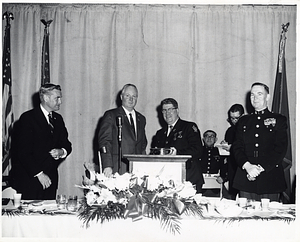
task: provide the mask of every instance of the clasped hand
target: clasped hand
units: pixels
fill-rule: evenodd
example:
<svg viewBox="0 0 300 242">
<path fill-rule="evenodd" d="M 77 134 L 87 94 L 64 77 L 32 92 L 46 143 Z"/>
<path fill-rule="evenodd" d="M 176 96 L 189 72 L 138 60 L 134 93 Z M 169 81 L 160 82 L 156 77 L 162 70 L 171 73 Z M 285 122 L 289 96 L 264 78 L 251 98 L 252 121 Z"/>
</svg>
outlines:
<svg viewBox="0 0 300 242">
<path fill-rule="evenodd" d="M 223 144 L 222 149 L 223 149 L 229 152 L 231 147 L 231 144 L 227 144 L 229 143 L 224 140 L 223 139 L 220 143 L 222 146 Z"/>
<path fill-rule="evenodd" d="M 244 167 L 247 172 L 247 178 L 251 181 L 255 180 L 257 176 L 259 176 L 262 171 L 263 173 L 264 169 L 264 168 L 259 165 L 255 165 L 248 162 L 247 162 Z"/>
<path fill-rule="evenodd" d="M 49 152 L 52 157 L 57 160 L 58 159 L 62 156 L 63 156 L 64 153 L 62 149 L 53 149 Z"/>
</svg>

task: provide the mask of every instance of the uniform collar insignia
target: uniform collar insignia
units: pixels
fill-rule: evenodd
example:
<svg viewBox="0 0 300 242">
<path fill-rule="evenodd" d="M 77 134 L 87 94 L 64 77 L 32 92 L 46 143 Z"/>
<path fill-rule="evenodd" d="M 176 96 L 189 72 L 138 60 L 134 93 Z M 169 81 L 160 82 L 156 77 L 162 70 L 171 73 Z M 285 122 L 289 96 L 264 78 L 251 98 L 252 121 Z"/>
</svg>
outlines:
<svg viewBox="0 0 300 242">
<path fill-rule="evenodd" d="M 265 113 L 267 109 L 266 109 L 259 111 L 255 111 L 255 114 L 261 115 Z"/>
</svg>

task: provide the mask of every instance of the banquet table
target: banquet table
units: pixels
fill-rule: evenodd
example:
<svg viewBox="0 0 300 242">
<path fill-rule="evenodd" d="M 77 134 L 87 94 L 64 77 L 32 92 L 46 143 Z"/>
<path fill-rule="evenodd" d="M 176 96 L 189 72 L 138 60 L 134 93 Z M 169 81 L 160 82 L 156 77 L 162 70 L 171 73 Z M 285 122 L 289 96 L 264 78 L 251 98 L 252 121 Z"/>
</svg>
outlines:
<svg viewBox="0 0 300 242">
<path fill-rule="evenodd" d="M 7 214 L 2 215 L 2 241 L 10 241 L 13 239 L 27 239 L 39 241 L 46 239 L 55 239 L 55 241 L 67 241 L 65 240 L 79 241 L 93 239 L 97 238 L 102 241 L 150 241 L 219 241 L 286 241 L 297 241 L 296 221 L 288 221 L 272 219 L 258 219 L 224 220 L 222 217 L 218 218 L 210 218 L 202 219 L 190 216 L 184 216 L 180 221 L 180 233 L 172 233 L 163 228 L 158 220 L 145 217 L 138 221 L 134 221 L 130 218 L 100 222 L 92 221 L 88 228 L 84 225 L 83 221 L 79 219 L 78 214 L 74 212 L 65 213 L 61 210 L 60 214 L 23 214 L 11 216 Z M 48 201 L 48 205 L 55 205 L 55 201 Z M 295 205 L 287 205 L 290 207 L 295 207 Z"/>
</svg>

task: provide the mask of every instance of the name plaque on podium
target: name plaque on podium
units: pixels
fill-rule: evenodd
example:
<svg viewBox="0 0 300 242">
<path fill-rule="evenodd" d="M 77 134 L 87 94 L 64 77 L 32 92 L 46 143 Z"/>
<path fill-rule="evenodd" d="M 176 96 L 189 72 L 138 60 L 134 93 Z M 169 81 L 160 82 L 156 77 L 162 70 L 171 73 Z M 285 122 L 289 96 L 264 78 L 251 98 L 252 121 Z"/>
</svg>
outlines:
<svg viewBox="0 0 300 242">
<path fill-rule="evenodd" d="M 132 155 L 126 154 L 122 156 L 128 159 L 129 163 L 129 172 L 134 174 L 137 173 L 142 173 L 150 175 L 159 175 L 163 177 L 184 182 L 186 179 L 186 161 L 192 157 L 189 155 Z"/>
</svg>

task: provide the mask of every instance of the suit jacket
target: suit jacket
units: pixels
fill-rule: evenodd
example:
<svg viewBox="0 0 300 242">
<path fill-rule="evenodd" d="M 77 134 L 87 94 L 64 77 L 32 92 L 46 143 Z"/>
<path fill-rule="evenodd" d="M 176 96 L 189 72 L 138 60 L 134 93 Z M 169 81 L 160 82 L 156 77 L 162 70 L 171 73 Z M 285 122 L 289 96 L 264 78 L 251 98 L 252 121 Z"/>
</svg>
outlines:
<svg viewBox="0 0 300 242">
<path fill-rule="evenodd" d="M 49 153 L 53 148 L 63 148 L 67 151 L 67 155 L 71 154 L 72 148 L 71 142 L 68 139 L 68 133 L 61 115 L 55 112 L 52 112 L 54 120 L 54 130 L 51 134 L 51 129 L 40 107 L 38 107 L 22 114 L 19 120 L 16 132 L 15 145 L 13 149 L 12 169 L 13 183 L 17 189 L 24 193 L 28 189 L 34 189 L 32 182 L 37 183 L 39 188 L 36 189 L 42 189 L 42 186 L 35 176 L 42 171 L 50 177 L 52 183 L 51 187 L 56 190 L 58 185 L 58 172 L 57 170 L 58 166 L 64 159 L 55 160 Z"/>
<path fill-rule="evenodd" d="M 158 130 L 153 140 L 153 147 L 162 148 L 166 148 L 175 147 L 178 155 L 190 155 L 193 157 L 186 162 L 186 180 L 190 181 L 194 183 L 200 182 L 203 185 L 204 181 L 200 166 L 199 158 L 201 157 L 203 148 L 201 138 L 200 131 L 195 123 L 179 119 L 167 137 L 168 126 L 163 127 L 162 129 Z"/>
<path fill-rule="evenodd" d="M 121 174 L 128 172 L 128 165 L 126 161 L 122 160 L 120 170 L 118 171 L 118 157 L 119 152 L 118 135 L 118 128 L 116 123 L 116 119 L 118 116 L 122 117 L 122 140 L 121 144 L 122 150 L 122 154 L 146 154 L 147 139 L 145 134 L 146 118 L 140 113 L 136 111 L 136 129 L 137 139 L 135 136 L 130 126 L 130 123 L 122 106 L 118 108 L 109 110 L 104 113 L 103 119 L 100 125 L 100 129 L 98 135 L 98 143 L 101 156 L 102 168 L 111 167 L 113 168 L 113 173 L 118 172 Z"/>
<path fill-rule="evenodd" d="M 239 190 L 259 194 L 265 194 L 278 193 L 284 191 L 286 187 L 282 162 L 287 150 L 287 120 L 285 116 L 271 112 L 267 109 L 265 109 L 263 114 L 251 114 L 242 117 L 237 124 L 236 139 L 232 147 L 238 166 L 233 186 Z M 253 164 L 260 164 L 265 170 L 257 177 L 255 181 L 249 181 L 246 176 L 247 175 L 246 171 L 241 168 L 247 160 L 248 161 Z"/>
</svg>

